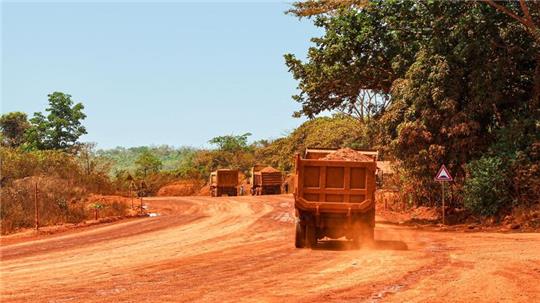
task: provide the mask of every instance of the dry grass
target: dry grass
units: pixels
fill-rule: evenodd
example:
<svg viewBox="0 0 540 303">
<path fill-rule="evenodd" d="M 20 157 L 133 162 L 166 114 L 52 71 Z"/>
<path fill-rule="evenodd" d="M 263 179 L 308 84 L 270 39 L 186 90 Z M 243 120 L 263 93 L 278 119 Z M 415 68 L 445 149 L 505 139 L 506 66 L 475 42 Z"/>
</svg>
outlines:
<svg viewBox="0 0 540 303">
<path fill-rule="evenodd" d="M 35 226 L 35 204 L 36 184 L 37 190 L 39 221 L 40 226 L 52 225 L 66 223 L 77 223 L 89 219 L 93 219 L 95 215 L 95 206 L 99 204 L 99 217 L 125 215 L 127 205 L 120 197 L 115 200 L 108 199 L 98 199 L 90 197 L 87 189 L 78 186 L 69 180 L 53 177 L 28 177 L 16 180 L 7 186 L 3 186 L 0 192 L 2 197 L 1 210 L 1 234 L 8 234 L 21 229 Z"/>
</svg>

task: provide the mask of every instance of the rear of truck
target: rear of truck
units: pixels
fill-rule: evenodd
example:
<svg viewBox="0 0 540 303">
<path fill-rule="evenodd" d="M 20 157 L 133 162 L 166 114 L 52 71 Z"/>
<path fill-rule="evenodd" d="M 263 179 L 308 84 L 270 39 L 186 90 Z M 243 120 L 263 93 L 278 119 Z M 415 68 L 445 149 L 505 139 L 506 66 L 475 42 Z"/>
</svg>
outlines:
<svg viewBox="0 0 540 303">
<path fill-rule="evenodd" d="M 345 237 L 359 245 L 363 242 L 373 240 L 375 223 L 375 183 L 376 161 L 355 161 L 327 160 L 323 158 L 313 159 L 303 159 L 296 155 L 296 183 L 294 195 L 297 220 L 295 242 L 296 248 L 311 247 L 317 244 L 317 241 L 325 237 L 332 239 Z"/>
<path fill-rule="evenodd" d="M 261 195 L 281 194 L 281 187 L 283 180 L 283 174 L 279 171 L 275 171 L 269 172 L 265 171 L 261 171 Z"/>
<path fill-rule="evenodd" d="M 278 170 L 268 166 L 257 170 L 255 166 L 252 170 L 252 195 L 261 195 L 280 194 L 283 181 L 283 176 L 282 172 Z"/>
<path fill-rule="evenodd" d="M 214 197 L 218 197 L 223 195 L 232 196 L 237 196 L 238 192 L 238 180 L 239 174 L 238 170 L 226 169 L 220 169 L 215 171 L 210 174 L 210 182 L 211 195 Z"/>
</svg>

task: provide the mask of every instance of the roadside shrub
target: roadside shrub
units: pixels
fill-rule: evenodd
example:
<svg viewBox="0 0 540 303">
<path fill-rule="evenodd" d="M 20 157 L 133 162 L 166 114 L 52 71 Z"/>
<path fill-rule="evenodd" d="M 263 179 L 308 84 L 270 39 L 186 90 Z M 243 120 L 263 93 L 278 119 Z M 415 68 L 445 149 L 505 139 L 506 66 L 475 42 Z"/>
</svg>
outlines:
<svg viewBox="0 0 540 303">
<path fill-rule="evenodd" d="M 95 218 L 96 209 L 98 214 L 98 218 L 108 217 L 113 216 L 123 216 L 128 214 L 129 212 L 128 208 L 131 203 L 132 199 L 127 197 L 122 197 L 114 195 L 98 195 L 90 194 L 85 201 L 87 210 L 88 210 L 87 214 L 86 219 L 91 219 Z M 134 202 L 139 203 L 136 199 Z"/>
<path fill-rule="evenodd" d="M 530 147 L 518 155 L 512 168 L 514 175 L 514 190 L 517 202 L 522 205 L 529 206 L 536 204 L 540 204 L 540 142 L 537 142 L 530 145 Z"/>
<path fill-rule="evenodd" d="M 112 193 L 113 187 L 105 171 L 97 168 L 94 163 L 84 163 L 77 156 L 62 151 L 54 150 L 24 151 L 19 149 L 0 147 L 0 158 L 2 159 L 0 164 L 1 186 L 8 186 L 14 181 L 28 177 L 35 176 L 53 177 L 68 180 L 73 184 L 84 187 L 90 191 L 105 193 Z"/>
<path fill-rule="evenodd" d="M 38 185 L 38 205 L 40 226 L 43 226 L 67 222 L 74 223 L 84 220 L 86 214 L 83 205 L 83 199 L 87 193 L 85 189 L 75 186 L 71 183 L 62 179 L 51 177 L 27 177 L 13 182 L 8 186 L 3 186 L 0 193 L 2 196 L 2 201 L 0 209 L 0 218 L 2 225 L 2 234 L 8 233 L 21 228 L 34 227 L 34 221 L 35 205 L 34 198 L 35 188 L 36 182 Z"/>
<path fill-rule="evenodd" d="M 35 210 L 34 194 L 36 182 L 38 186 L 38 199 L 39 221 L 40 226 L 45 226 L 66 223 L 78 223 L 88 219 L 94 219 L 94 210 L 98 207 L 98 217 L 123 216 L 128 213 L 128 205 L 131 199 L 115 196 L 105 196 L 89 194 L 88 190 L 82 187 L 74 186 L 72 182 L 63 179 L 51 177 L 27 177 L 13 182 L 8 186 L 3 186 L 0 190 L 2 198 L 0 212 L 1 234 L 7 234 L 25 228 L 34 228 Z"/>
<path fill-rule="evenodd" d="M 485 216 L 495 215 L 502 209 L 510 204 L 511 200 L 509 187 L 508 164 L 504 162 L 502 158 L 495 156 L 490 157 L 486 156 L 471 162 L 466 166 L 470 177 L 466 179 L 463 190 L 464 198 L 464 206 L 473 213 Z"/>
<path fill-rule="evenodd" d="M 114 201 L 110 206 L 111 211 L 111 215 L 126 215 L 127 213 L 127 204 L 122 202 Z"/>
</svg>

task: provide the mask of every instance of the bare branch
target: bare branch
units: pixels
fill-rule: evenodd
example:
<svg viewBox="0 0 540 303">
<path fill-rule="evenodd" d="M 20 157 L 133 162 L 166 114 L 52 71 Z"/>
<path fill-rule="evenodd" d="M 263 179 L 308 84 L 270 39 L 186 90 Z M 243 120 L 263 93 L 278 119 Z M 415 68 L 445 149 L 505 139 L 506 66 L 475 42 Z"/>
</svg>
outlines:
<svg viewBox="0 0 540 303">
<path fill-rule="evenodd" d="M 521 17 L 517 15 L 507 8 L 506 7 L 499 4 L 498 4 L 492 0 L 481 0 L 484 2 L 498 10 L 513 18 L 524 25 L 528 26 L 526 20 Z"/>
<path fill-rule="evenodd" d="M 526 20 L 528 20 L 533 28 L 535 27 L 534 24 L 533 20 L 529 12 L 528 6 L 527 5 L 524 0 L 520 0 L 520 5 L 523 12 Z"/>
<path fill-rule="evenodd" d="M 498 4 L 492 0 L 481 0 L 484 2 L 498 10 L 503 13 L 518 21 L 527 28 L 531 30 L 531 32 L 536 39 L 540 39 L 540 35 L 539 30 L 535 25 L 530 14 L 527 6 L 523 0 L 520 0 L 521 7 L 525 14 L 526 18 L 521 17 L 516 14 L 506 7 L 502 5 Z"/>
</svg>

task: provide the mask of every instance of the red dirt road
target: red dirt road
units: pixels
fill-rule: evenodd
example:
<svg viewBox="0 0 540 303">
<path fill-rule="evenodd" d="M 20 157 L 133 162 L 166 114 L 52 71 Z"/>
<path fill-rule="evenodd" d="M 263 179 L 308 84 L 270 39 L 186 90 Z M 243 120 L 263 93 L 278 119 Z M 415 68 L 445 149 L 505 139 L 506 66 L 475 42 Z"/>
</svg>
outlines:
<svg viewBox="0 0 540 303">
<path fill-rule="evenodd" d="M 163 198 L 147 199 L 147 205 L 160 216 L 82 229 L 60 234 L 23 239 L 2 239 L 0 301 L 5 302 L 257 302 L 311 302 L 315 301 L 352 302 L 540 302 L 540 234 L 519 234 L 431 232 L 390 225 L 377 224 L 374 247 L 353 250 L 343 241 L 326 241 L 315 250 L 293 248 L 294 222 L 291 196 L 264 196 L 259 197 L 210 198 L 206 197 Z"/>
</svg>

